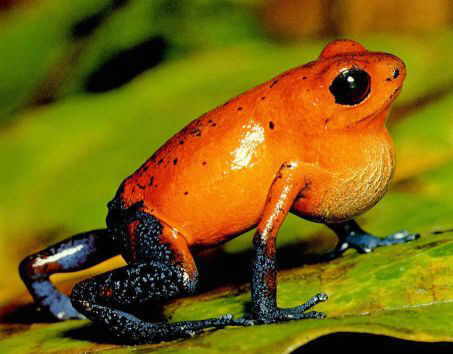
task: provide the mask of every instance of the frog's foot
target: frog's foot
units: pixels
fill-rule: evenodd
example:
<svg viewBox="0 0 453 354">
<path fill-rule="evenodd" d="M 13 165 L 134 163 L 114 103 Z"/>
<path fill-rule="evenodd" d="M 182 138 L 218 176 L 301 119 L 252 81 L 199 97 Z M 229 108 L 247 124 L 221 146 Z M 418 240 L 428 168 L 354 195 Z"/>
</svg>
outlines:
<svg viewBox="0 0 453 354">
<path fill-rule="evenodd" d="M 347 249 L 352 248 L 356 250 L 360 253 L 371 253 L 375 248 L 380 247 L 404 243 L 418 239 L 421 236 L 417 233 L 412 233 L 402 230 L 383 238 L 377 237 L 360 229 L 358 230 L 349 230 L 349 233 L 343 238 L 341 240 L 334 250 L 322 256 L 322 260 L 332 260 L 342 255 Z"/>
<path fill-rule="evenodd" d="M 307 319 L 322 319 L 326 317 L 325 313 L 314 311 L 307 311 L 316 305 L 327 300 L 328 296 L 322 292 L 310 298 L 305 304 L 291 308 L 280 308 L 268 309 L 260 318 L 252 319 L 247 319 L 243 318 L 237 319 L 233 319 L 232 325 L 240 326 L 238 325 L 246 326 L 264 324 L 276 323 L 294 320 Z"/>
<path fill-rule="evenodd" d="M 193 321 L 183 321 L 170 323 L 166 322 L 154 323 L 144 321 L 131 314 L 122 311 L 86 301 L 82 301 L 74 300 L 78 306 L 84 309 L 91 316 L 97 316 L 100 320 L 113 335 L 122 339 L 127 343 L 133 344 L 156 343 L 162 341 L 166 341 L 193 337 L 207 329 L 221 329 L 227 326 L 249 326 L 254 325 L 249 320 L 235 320 L 231 314 L 227 314 L 219 317 Z"/>
<path fill-rule="evenodd" d="M 77 311 L 73 306 L 70 299 L 66 295 L 56 292 L 55 293 L 39 302 L 38 305 L 38 310 L 44 310 L 51 314 L 53 318 L 60 321 L 74 319 L 86 319 L 86 317 Z"/>
</svg>

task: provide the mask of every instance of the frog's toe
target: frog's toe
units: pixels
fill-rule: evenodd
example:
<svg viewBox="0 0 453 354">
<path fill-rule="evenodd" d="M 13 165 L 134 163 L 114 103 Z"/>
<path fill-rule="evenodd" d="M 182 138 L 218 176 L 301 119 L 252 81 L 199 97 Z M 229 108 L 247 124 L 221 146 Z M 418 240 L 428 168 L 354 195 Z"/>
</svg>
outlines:
<svg viewBox="0 0 453 354">
<path fill-rule="evenodd" d="M 75 319 L 86 319 L 86 317 L 80 313 L 75 309 L 71 303 L 70 299 L 66 296 L 62 294 L 58 294 L 58 296 L 43 302 L 40 306 L 42 308 L 48 310 L 55 320 L 61 321 Z"/>
<path fill-rule="evenodd" d="M 328 300 L 328 295 L 324 293 L 320 293 L 312 297 L 303 304 L 295 307 L 289 308 L 275 308 L 267 310 L 264 316 L 260 316 L 255 320 L 257 324 L 267 324 L 276 323 L 295 320 L 306 319 L 322 319 L 326 317 L 326 314 L 316 311 L 308 311 L 319 303 L 324 302 Z"/>
<path fill-rule="evenodd" d="M 281 319 L 283 320 L 291 320 L 310 319 L 323 319 L 327 317 L 326 313 L 315 311 L 308 311 L 310 312 L 297 313 L 293 313 L 289 312 L 285 314 L 284 318 Z"/>
<path fill-rule="evenodd" d="M 303 304 L 295 307 L 285 309 L 281 309 L 279 310 L 287 314 L 292 314 L 296 315 L 303 314 L 308 314 L 308 310 L 312 308 L 318 304 L 324 302 L 328 300 L 328 295 L 324 293 L 318 293 Z M 317 318 L 323 318 L 322 313 L 311 311 L 322 317 L 316 317 Z M 316 316 L 313 314 L 309 315 L 312 316 Z"/>
<path fill-rule="evenodd" d="M 57 313 L 55 317 L 62 321 L 67 320 L 71 320 L 75 319 L 78 320 L 82 320 L 87 319 L 86 317 L 78 312 L 74 309 L 73 308 L 71 309 L 66 309 Z"/>
<path fill-rule="evenodd" d="M 255 320 L 244 317 L 240 317 L 242 318 L 232 318 L 230 324 L 228 325 L 235 326 L 242 326 L 244 327 L 253 326 L 257 324 L 258 324 Z"/>
<path fill-rule="evenodd" d="M 339 243 L 334 250 L 321 256 L 321 261 L 328 261 L 340 257 L 347 249 L 352 248 L 362 254 L 371 252 L 378 247 L 389 246 L 409 242 L 418 239 L 421 235 L 417 233 L 411 233 L 405 230 L 402 230 L 383 238 L 378 237 L 365 232 L 356 232 L 352 233 Z"/>
<path fill-rule="evenodd" d="M 416 233 L 411 233 L 405 230 L 402 230 L 388 236 L 380 240 L 379 245 L 380 246 L 386 246 L 396 244 L 409 242 L 417 239 L 420 238 L 420 234 Z"/>
</svg>

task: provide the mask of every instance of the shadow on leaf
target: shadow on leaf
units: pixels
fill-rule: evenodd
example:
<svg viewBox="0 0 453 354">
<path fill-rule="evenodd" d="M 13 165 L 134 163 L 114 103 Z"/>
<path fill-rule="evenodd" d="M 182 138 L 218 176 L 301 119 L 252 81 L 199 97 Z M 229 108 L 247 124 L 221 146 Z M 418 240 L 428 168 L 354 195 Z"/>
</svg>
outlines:
<svg viewBox="0 0 453 354">
<path fill-rule="evenodd" d="M 412 354 L 423 353 L 433 353 L 440 354 L 453 352 L 453 343 L 441 342 L 430 343 L 405 340 L 386 336 L 361 333 L 340 332 L 327 335 L 318 338 L 293 351 L 292 354 L 304 354 L 325 353 L 334 349 L 339 350 L 346 349 L 349 354 L 361 354 L 368 348 L 375 352 L 386 353 Z"/>
</svg>

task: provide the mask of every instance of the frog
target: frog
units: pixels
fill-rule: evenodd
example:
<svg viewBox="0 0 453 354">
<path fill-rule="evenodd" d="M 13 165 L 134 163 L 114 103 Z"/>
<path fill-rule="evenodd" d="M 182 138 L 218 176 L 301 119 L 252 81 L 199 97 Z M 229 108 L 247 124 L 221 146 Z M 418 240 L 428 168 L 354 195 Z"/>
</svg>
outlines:
<svg viewBox="0 0 453 354">
<path fill-rule="evenodd" d="M 329 299 L 326 293 L 320 292 L 297 307 L 282 308 L 277 305 L 276 236 L 289 212 L 311 222 L 322 223 L 335 232 L 339 240 L 337 246 L 327 256 L 328 260 L 340 257 L 349 247 L 366 254 L 377 248 L 416 240 L 419 234 L 401 230 L 385 237 L 378 237 L 362 229 L 354 219 L 374 206 L 387 191 L 395 166 L 394 147 L 386 125 L 391 106 L 401 91 L 406 75 L 406 67 L 401 59 L 389 53 L 369 51 L 357 41 L 338 39 L 327 44 L 317 59 L 289 70 L 245 92 L 197 118 L 172 137 L 122 183 L 108 206 L 106 228 L 80 233 L 25 258 L 19 265 L 20 275 L 37 305 L 58 320 L 86 318 L 105 327 L 115 336 L 132 343 L 152 343 L 190 337 L 206 329 L 219 329 L 228 326 L 252 326 L 293 320 L 325 318 L 325 313 L 312 310 L 314 306 Z M 195 259 L 201 251 L 218 246 L 254 228 L 251 285 L 251 313 L 237 319 L 230 314 L 201 320 L 170 322 L 154 322 L 145 320 L 129 309 L 197 294 L 200 276 Z M 69 297 L 60 292 L 50 280 L 51 274 L 78 271 L 89 267 L 120 254 L 126 262 L 125 266 L 82 281 L 75 285 Z"/>
</svg>

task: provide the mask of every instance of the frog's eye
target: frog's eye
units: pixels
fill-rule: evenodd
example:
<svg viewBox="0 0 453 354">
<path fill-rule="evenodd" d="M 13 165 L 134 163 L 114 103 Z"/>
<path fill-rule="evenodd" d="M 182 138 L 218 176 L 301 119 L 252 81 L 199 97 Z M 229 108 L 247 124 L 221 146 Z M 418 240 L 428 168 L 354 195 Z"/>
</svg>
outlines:
<svg viewBox="0 0 453 354">
<path fill-rule="evenodd" d="M 370 77 L 367 72 L 356 68 L 350 68 L 342 71 L 333 81 L 329 88 L 330 91 L 334 97 L 336 103 L 343 105 L 355 105 L 363 101 L 370 93 Z"/>
</svg>

